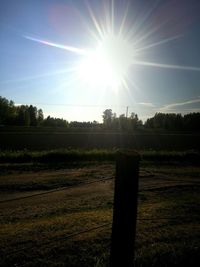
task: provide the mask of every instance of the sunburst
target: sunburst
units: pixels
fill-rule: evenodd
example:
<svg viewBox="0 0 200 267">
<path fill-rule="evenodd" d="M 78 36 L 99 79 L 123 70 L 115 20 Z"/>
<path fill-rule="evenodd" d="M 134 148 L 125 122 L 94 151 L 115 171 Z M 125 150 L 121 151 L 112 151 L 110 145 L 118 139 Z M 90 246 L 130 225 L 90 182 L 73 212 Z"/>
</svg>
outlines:
<svg viewBox="0 0 200 267">
<path fill-rule="evenodd" d="M 91 88 L 104 89 L 110 88 L 116 90 L 123 86 L 123 87 L 128 89 L 128 70 L 134 65 L 141 65 L 145 67 L 174 69 L 194 71 L 200 71 L 199 67 L 172 65 L 146 61 L 143 57 L 142 52 L 156 46 L 164 44 L 180 38 L 180 35 L 172 36 L 167 38 L 150 44 L 145 42 L 149 36 L 157 31 L 160 27 L 153 28 L 147 33 L 142 35 L 138 29 L 128 26 L 127 20 L 129 7 L 129 1 L 124 11 L 124 13 L 121 19 L 121 23 L 115 23 L 118 18 L 115 18 L 115 12 L 116 8 L 114 4 L 114 0 L 103 2 L 104 6 L 104 14 L 101 15 L 101 20 L 96 16 L 89 2 L 86 2 L 86 6 L 92 23 L 89 28 L 89 33 L 96 42 L 96 46 L 94 49 L 88 48 L 81 48 L 70 45 L 57 44 L 53 42 L 30 36 L 23 36 L 32 41 L 38 42 L 42 44 L 65 50 L 72 53 L 79 55 L 79 60 L 75 62 L 73 68 L 75 77 L 82 82 L 88 84 Z M 116 25 L 119 25 L 118 30 Z"/>
</svg>

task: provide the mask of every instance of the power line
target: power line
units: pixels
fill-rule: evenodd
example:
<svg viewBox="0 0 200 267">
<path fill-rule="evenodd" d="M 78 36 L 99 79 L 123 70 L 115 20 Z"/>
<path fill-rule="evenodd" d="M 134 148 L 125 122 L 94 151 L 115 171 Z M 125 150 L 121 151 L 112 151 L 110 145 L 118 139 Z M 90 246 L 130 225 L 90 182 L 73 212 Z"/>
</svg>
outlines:
<svg viewBox="0 0 200 267">
<path fill-rule="evenodd" d="M 58 106 L 75 107 L 119 107 L 123 108 L 128 106 L 125 105 L 121 105 L 105 104 L 78 104 L 62 103 L 48 103 L 38 102 L 30 103 L 29 101 L 29 105 L 39 105 L 54 106 Z M 27 103 L 19 103 L 22 105 L 27 105 Z"/>
<path fill-rule="evenodd" d="M 106 104 L 79 104 L 61 103 L 53 103 L 39 102 L 35 102 L 33 103 L 29 102 L 28 104 L 26 103 L 21 102 L 21 103 L 17 105 L 36 105 L 41 106 L 39 105 L 48 106 L 55 106 L 72 107 L 90 108 L 109 108 L 107 109 L 114 108 L 126 108 L 126 117 L 128 116 L 128 112 L 129 108 L 134 109 L 139 105 L 136 102 L 134 106 L 127 106 L 126 104 L 122 105 Z"/>
</svg>

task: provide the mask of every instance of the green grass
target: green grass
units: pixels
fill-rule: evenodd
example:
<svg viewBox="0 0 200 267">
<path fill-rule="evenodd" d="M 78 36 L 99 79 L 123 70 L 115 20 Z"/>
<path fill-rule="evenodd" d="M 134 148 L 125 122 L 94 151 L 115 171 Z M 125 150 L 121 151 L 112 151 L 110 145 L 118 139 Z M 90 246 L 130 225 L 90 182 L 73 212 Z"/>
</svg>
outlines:
<svg viewBox="0 0 200 267">
<path fill-rule="evenodd" d="M 108 266 L 109 258 L 111 228 L 109 226 L 68 238 L 68 235 L 95 227 L 112 221 L 113 193 L 114 185 L 112 179 L 104 182 L 77 187 L 40 196 L 0 204 L 0 266 L 20 266 L 24 267 L 41 266 L 56 267 L 65 266 L 74 267 L 79 266 L 88 267 L 92 266 L 99 267 Z M 199 166 L 183 165 L 173 165 L 168 162 L 164 164 L 152 161 L 147 164 L 142 160 L 140 174 L 140 189 L 139 193 L 136 250 L 136 266 L 140 267 L 179 266 L 198 266 L 200 249 L 199 218 L 199 205 L 200 197 L 199 176 L 200 170 Z M 76 185 L 81 181 L 89 181 L 114 177 L 115 169 L 114 162 L 84 162 L 66 167 L 64 163 L 48 170 L 48 164 L 42 163 L 15 163 L 15 168 L 11 169 L 12 163 L 0 164 L 0 172 L 7 164 L 7 172 L 5 168 L 0 177 L 1 199 L 8 199 L 26 196 L 35 193 L 69 185 Z"/>
<path fill-rule="evenodd" d="M 55 162 L 66 161 L 64 162 L 71 161 L 76 161 L 99 160 L 105 161 L 110 160 L 114 160 L 115 158 L 116 150 L 111 150 L 95 149 L 91 150 L 77 149 L 57 149 L 59 150 L 41 151 L 30 151 L 26 150 L 12 151 L 4 151 L 0 152 L 0 162 L 32 162 L 30 161 L 39 162 Z"/>
<path fill-rule="evenodd" d="M 57 149 L 59 150 L 36 151 L 23 150 L 15 151 L 0 151 L 0 163 L 4 163 L 8 162 L 17 163 L 33 162 L 48 163 L 69 162 L 76 161 L 80 162 L 81 161 L 92 161 L 96 160 L 101 161 L 115 160 L 118 149 L 92 149 L 88 150 L 82 149 Z M 199 163 L 200 157 L 200 152 L 195 150 L 183 151 L 166 151 L 144 150 L 139 152 L 143 161 L 164 161 L 175 162 L 179 161 L 184 162 L 188 162 Z"/>
</svg>

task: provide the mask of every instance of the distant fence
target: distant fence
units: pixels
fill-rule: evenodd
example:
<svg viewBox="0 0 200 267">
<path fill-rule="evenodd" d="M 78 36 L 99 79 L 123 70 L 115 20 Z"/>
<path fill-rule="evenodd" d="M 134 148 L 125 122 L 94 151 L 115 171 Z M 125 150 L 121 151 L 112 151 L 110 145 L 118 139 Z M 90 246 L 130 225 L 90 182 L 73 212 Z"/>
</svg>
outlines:
<svg viewBox="0 0 200 267">
<path fill-rule="evenodd" d="M 149 134 L 141 133 L 136 134 L 122 133 L 117 133 L 107 132 L 103 133 L 93 132 L 68 132 L 24 132 L 0 131 L 0 149 L 6 150 L 19 150 L 23 149 L 36 150 L 43 150 L 65 148 L 122 148 L 137 149 L 141 150 L 144 149 L 167 150 L 184 150 L 195 149 L 200 150 L 200 133 L 193 133 L 183 134 L 179 133 L 171 134 L 167 133 L 165 134 L 153 133 Z"/>
</svg>

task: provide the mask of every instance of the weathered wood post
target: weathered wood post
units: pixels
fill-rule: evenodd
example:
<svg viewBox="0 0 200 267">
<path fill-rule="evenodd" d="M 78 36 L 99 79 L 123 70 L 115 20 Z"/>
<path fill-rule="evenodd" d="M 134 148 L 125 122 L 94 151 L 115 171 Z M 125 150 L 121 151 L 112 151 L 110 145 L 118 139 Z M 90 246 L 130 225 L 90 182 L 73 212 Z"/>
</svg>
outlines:
<svg viewBox="0 0 200 267">
<path fill-rule="evenodd" d="M 137 209 L 138 186 L 139 174 L 139 165 L 140 157 L 138 153 L 130 150 L 125 150 L 117 152 L 116 167 L 116 171 L 115 188 L 114 197 L 113 220 L 111 242 L 110 267 L 115 267 L 119 266 L 124 267 L 134 267 L 134 249 L 136 229 Z"/>
</svg>

